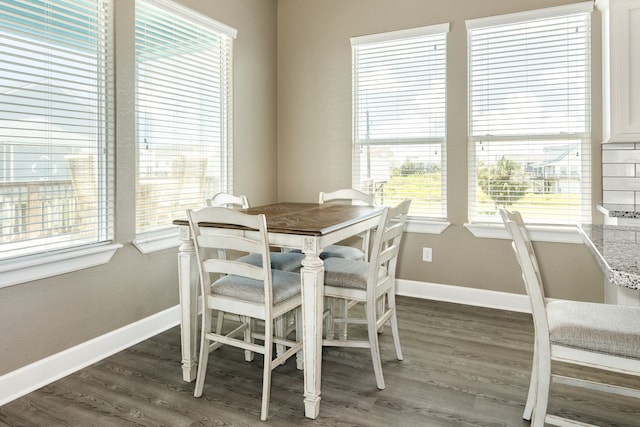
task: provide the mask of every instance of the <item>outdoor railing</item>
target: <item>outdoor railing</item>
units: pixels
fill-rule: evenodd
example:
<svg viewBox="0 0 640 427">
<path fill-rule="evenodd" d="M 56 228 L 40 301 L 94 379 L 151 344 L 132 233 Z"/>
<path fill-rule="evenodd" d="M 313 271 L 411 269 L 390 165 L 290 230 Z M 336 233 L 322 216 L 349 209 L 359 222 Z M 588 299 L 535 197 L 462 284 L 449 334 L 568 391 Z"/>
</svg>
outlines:
<svg viewBox="0 0 640 427">
<path fill-rule="evenodd" d="M 76 202 L 75 195 L 71 180 L 53 180 L 49 181 L 9 182 L 0 183 L 0 243 L 4 243 L 49 236 L 72 231 L 77 224 L 75 209 Z"/>
</svg>

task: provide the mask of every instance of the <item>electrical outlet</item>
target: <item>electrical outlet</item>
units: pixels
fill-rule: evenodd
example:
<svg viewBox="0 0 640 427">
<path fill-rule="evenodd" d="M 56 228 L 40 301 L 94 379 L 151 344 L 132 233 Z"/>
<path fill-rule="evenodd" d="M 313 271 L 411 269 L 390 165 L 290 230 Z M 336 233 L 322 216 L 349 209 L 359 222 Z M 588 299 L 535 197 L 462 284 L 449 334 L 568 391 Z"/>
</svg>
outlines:
<svg viewBox="0 0 640 427">
<path fill-rule="evenodd" d="M 422 255 L 422 260 L 426 262 L 432 262 L 432 248 L 424 247 L 423 246 Z"/>
</svg>

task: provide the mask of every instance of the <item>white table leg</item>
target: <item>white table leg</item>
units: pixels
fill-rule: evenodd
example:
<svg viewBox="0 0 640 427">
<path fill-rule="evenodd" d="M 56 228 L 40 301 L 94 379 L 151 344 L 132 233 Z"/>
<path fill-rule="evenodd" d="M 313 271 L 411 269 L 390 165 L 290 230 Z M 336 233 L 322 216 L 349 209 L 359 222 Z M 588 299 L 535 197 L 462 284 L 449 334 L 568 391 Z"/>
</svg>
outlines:
<svg viewBox="0 0 640 427">
<path fill-rule="evenodd" d="M 302 302 L 304 353 L 304 394 L 305 416 L 314 419 L 318 416 L 320 405 L 321 376 L 323 311 L 324 301 L 324 266 L 318 255 L 317 249 L 310 249 L 316 247 L 314 239 L 310 238 L 308 242 L 305 238 L 305 249 L 306 257 L 302 263 L 301 275 L 302 287 Z"/>
<path fill-rule="evenodd" d="M 179 232 L 182 243 L 179 248 L 178 259 L 178 270 L 179 292 L 181 316 L 181 340 L 182 360 L 183 380 L 189 382 L 193 381 L 196 377 L 197 363 L 196 346 L 197 318 L 198 274 L 194 246 L 189 234 L 189 228 L 186 226 L 179 226 Z"/>
</svg>

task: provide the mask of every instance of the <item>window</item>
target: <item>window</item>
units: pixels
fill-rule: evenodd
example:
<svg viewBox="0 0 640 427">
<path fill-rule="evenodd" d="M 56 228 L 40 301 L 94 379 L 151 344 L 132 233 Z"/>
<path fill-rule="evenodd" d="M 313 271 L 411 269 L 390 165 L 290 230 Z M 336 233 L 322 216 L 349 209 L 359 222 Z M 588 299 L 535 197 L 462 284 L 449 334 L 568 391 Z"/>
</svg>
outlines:
<svg viewBox="0 0 640 427">
<path fill-rule="evenodd" d="M 353 74 L 353 187 L 375 195 L 377 204 L 393 205 L 405 198 L 413 199 L 410 216 L 428 219 L 446 219 L 446 35 L 450 24 L 443 24 L 434 26 L 352 38 Z"/>
<path fill-rule="evenodd" d="M 504 206 L 521 211 L 528 222 L 545 224 L 567 224 L 591 221 L 591 160 L 590 155 L 591 133 L 591 75 L 590 16 L 592 1 L 579 4 L 467 21 L 468 36 L 469 88 L 470 218 L 472 222 L 499 222 L 497 207 Z"/>
<path fill-rule="evenodd" d="M 106 0 L 9 0 L 0 2 L 0 262 L 30 255 L 50 254 L 78 247 L 110 241 L 113 233 L 113 118 L 111 31 L 112 27 L 111 2 Z"/>
<path fill-rule="evenodd" d="M 171 223 L 173 219 L 185 216 L 185 209 L 203 207 L 206 198 L 220 191 L 231 191 L 232 140 L 231 136 L 232 88 L 232 40 L 237 31 L 169 1 L 139 0 L 136 4 L 135 26 L 136 70 L 135 97 L 137 160 L 136 183 L 136 232 L 140 235 L 176 229 Z"/>
</svg>

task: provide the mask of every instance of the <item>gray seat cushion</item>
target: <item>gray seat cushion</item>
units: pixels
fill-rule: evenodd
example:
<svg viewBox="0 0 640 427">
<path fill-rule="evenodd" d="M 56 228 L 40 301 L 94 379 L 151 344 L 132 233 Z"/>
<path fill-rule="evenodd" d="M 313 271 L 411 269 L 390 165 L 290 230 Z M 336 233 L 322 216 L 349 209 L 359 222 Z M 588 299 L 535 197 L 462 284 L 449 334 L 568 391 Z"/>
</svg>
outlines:
<svg viewBox="0 0 640 427">
<path fill-rule="evenodd" d="M 329 245 L 323 249 L 319 256 L 323 260 L 333 257 L 341 258 L 345 258 L 355 260 L 364 260 L 365 255 L 363 251 L 355 247 L 343 245 Z M 300 253 L 300 250 L 295 250 L 292 252 Z"/>
<path fill-rule="evenodd" d="M 608 304 L 602 304 L 560 300 L 549 302 L 547 305 L 550 339 L 552 343 L 619 356 L 640 359 L 640 308 Z"/>
<path fill-rule="evenodd" d="M 215 281 L 211 287 L 211 291 L 212 295 L 219 295 L 233 298 L 245 301 L 260 303 L 264 303 L 264 285 L 262 281 L 256 280 L 234 275 L 227 275 Z M 296 296 L 301 293 L 301 278 L 299 273 L 289 272 L 277 270 L 272 270 L 272 287 L 273 303 L 277 304 Z"/>
<path fill-rule="evenodd" d="M 275 270 L 279 270 L 293 272 L 299 272 L 302 266 L 302 261 L 305 257 L 303 253 L 289 252 L 273 252 L 270 254 L 271 262 L 271 268 Z M 262 267 L 262 257 L 258 254 L 250 254 L 238 258 L 237 261 L 247 263 L 255 266 Z"/>
<path fill-rule="evenodd" d="M 324 261 L 325 275 L 324 279 L 325 285 L 339 287 L 366 290 L 370 264 L 370 262 L 358 261 L 342 258 L 328 258 Z M 383 268 L 379 268 L 379 279 L 385 276 L 387 271 Z"/>
<path fill-rule="evenodd" d="M 363 251 L 357 248 L 351 246 L 339 245 L 330 245 L 323 249 L 319 257 L 324 260 L 331 257 L 343 258 L 355 260 L 363 260 L 365 255 Z"/>
</svg>

